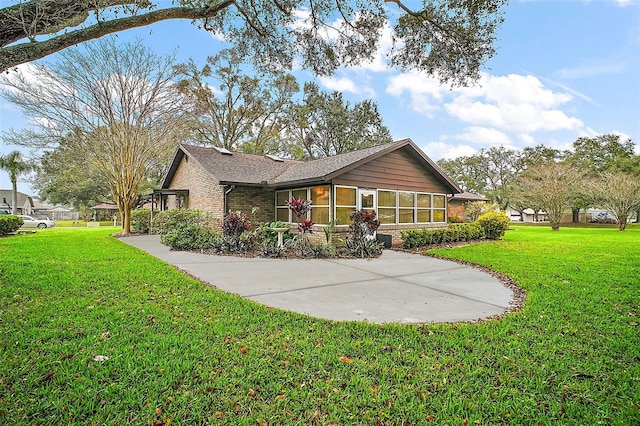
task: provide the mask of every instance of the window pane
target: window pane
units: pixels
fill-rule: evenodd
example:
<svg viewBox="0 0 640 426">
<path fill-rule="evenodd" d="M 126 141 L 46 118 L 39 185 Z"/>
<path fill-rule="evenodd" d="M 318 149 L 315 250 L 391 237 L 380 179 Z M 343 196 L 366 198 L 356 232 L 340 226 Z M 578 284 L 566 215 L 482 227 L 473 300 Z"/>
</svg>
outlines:
<svg viewBox="0 0 640 426">
<path fill-rule="evenodd" d="M 378 211 L 378 220 L 383 224 L 395 224 L 396 222 L 396 209 L 394 208 L 379 208 Z"/>
<path fill-rule="evenodd" d="M 370 193 L 361 193 L 361 208 L 364 209 L 373 209 L 374 207 L 374 194 Z"/>
<path fill-rule="evenodd" d="M 434 210 L 433 213 L 433 222 L 444 222 L 445 220 L 445 210 Z"/>
<path fill-rule="evenodd" d="M 315 205 L 317 206 L 322 205 L 329 205 L 329 199 L 330 191 L 329 186 L 324 186 L 320 187 L 315 187 L 310 189 L 311 195 L 312 206 Z"/>
<path fill-rule="evenodd" d="M 399 223 L 414 223 L 414 210 L 412 209 L 399 209 Z"/>
<path fill-rule="evenodd" d="M 429 194 L 417 194 L 417 206 L 421 208 L 430 208 L 431 206 L 431 195 Z"/>
<path fill-rule="evenodd" d="M 279 206 L 285 206 L 289 198 L 289 191 L 278 191 L 276 194 L 276 205 Z"/>
<path fill-rule="evenodd" d="M 433 195 L 433 207 L 436 208 L 444 208 L 445 206 L 445 196 L 441 195 Z"/>
<path fill-rule="evenodd" d="M 296 190 L 292 190 L 292 197 L 302 200 L 307 200 L 307 190 L 305 189 L 298 189 Z"/>
<path fill-rule="evenodd" d="M 423 210 L 419 209 L 417 213 L 417 222 L 420 223 L 431 222 L 431 211 L 429 210 Z"/>
<path fill-rule="evenodd" d="M 379 190 L 378 193 L 378 206 L 381 207 L 395 207 L 396 205 L 396 195 L 395 191 L 385 191 Z"/>
<path fill-rule="evenodd" d="M 285 222 L 289 222 L 289 210 L 286 208 L 278 208 L 277 211 L 276 216 L 276 220 L 279 221 Z"/>
<path fill-rule="evenodd" d="M 351 220 L 349 217 L 351 214 L 355 212 L 355 208 L 347 207 L 337 207 L 336 210 L 336 217 L 338 225 L 347 225 L 351 224 Z"/>
<path fill-rule="evenodd" d="M 414 193 L 408 192 L 400 192 L 398 193 L 399 205 L 401 207 L 414 207 Z"/>
<path fill-rule="evenodd" d="M 329 220 L 329 207 L 312 207 L 311 212 L 311 220 L 316 224 L 328 224 Z"/>
<path fill-rule="evenodd" d="M 356 188 L 346 188 L 336 187 L 336 205 L 347 206 L 356 206 Z"/>
</svg>

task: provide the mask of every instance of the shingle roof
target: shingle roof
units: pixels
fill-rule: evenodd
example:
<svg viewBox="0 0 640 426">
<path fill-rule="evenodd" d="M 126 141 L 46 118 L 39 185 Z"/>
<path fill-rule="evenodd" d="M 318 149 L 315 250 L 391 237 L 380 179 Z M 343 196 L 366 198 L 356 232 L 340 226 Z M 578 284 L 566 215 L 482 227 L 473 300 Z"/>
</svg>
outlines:
<svg viewBox="0 0 640 426">
<path fill-rule="evenodd" d="M 218 181 L 222 183 L 253 184 L 272 183 L 278 175 L 282 174 L 287 168 L 300 161 L 290 160 L 276 161 L 265 156 L 236 152 L 225 154 L 214 148 L 208 147 L 202 147 L 182 144 L 180 147 L 202 166 L 208 173 Z"/>
<path fill-rule="evenodd" d="M 278 161 L 266 156 L 235 152 L 223 152 L 215 148 L 181 144 L 174 158 L 168 173 L 163 182 L 162 188 L 167 188 L 183 156 L 187 155 L 196 162 L 220 184 L 268 185 L 278 187 L 296 184 L 328 181 L 332 178 L 351 169 L 387 153 L 406 146 L 413 147 L 412 152 L 446 184 L 452 188 L 454 193 L 459 191 L 456 184 L 442 172 L 438 166 L 434 163 L 408 139 L 405 139 L 311 161 L 302 161 L 286 159 Z"/>
</svg>

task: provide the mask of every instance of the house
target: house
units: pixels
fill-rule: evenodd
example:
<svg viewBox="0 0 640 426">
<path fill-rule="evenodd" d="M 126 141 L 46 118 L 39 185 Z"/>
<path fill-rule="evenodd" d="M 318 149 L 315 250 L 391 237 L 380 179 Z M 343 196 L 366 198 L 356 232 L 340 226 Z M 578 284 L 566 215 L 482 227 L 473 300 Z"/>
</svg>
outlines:
<svg viewBox="0 0 640 426">
<path fill-rule="evenodd" d="M 399 242 L 401 229 L 447 226 L 447 195 L 463 192 L 447 175 L 408 138 L 398 141 L 311 161 L 284 159 L 271 155 L 258 155 L 228 151 L 220 148 L 179 145 L 160 189 L 154 191 L 153 196 L 161 210 L 173 208 L 188 208 L 208 211 L 221 220 L 227 211 L 251 212 L 255 206 L 260 208 L 253 219 L 259 222 L 271 222 L 276 220 L 288 223 L 296 223 L 285 203 L 293 197 L 312 201 L 309 217 L 316 225 L 316 230 L 335 220 L 338 232 L 348 229 L 350 214 L 360 209 L 375 209 L 381 224 L 378 233 L 392 235 L 394 243 Z"/>
<path fill-rule="evenodd" d="M 54 205 L 45 201 L 34 199 L 34 203 L 32 215 L 40 218 L 44 218 L 46 217 L 52 220 L 78 220 L 79 216 L 79 212 L 76 211 L 71 207 L 60 205 Z"/>
<path fill-rule="evenodd" d="M 505 213 L 510 217 L 511 221 L 530 222 L 542 222 L 547 220 L 547 213 L 541 210 L 535 210 L 531 208 L 527 208 L 521 211 L 518 210 L 510 206 Z"/>
<path fill-rule="evenodd" d="M 32 215 L 34 203 L 32 197 L 20 192 L 17 192 L 17 205 L 16 214 Z M 12 210 L 12 197 L 13 191 L 10 189 L 0 189 L 0 210 L 6 210 L 10 213 Z"/>
</svg>

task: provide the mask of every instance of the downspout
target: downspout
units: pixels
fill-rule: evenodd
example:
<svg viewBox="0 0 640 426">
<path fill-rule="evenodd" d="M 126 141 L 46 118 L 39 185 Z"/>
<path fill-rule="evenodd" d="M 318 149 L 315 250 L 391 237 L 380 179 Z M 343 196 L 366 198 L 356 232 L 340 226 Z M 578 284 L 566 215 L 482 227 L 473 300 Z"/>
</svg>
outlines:
<svg viewBox="0 0 640 426">
<path fill-rule="evenodd" d="M 235 189 L 235 185 L 230 185 L 228 189 L 224 192 L 223 207 L 223 216 L 227 213 L 228 209 L 228 195 L 231 191 Z"/>
</svg>

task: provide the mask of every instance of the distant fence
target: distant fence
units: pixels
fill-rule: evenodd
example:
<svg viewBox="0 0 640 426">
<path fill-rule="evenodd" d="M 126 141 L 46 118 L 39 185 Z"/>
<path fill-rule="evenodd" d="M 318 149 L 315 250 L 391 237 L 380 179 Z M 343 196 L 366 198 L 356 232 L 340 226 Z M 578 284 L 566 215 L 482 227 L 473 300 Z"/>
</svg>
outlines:
<svg viewBox="0 0 640 426">
<path fill-rule="evenodd" d="M 76 211 L 60 212 L 62 211 L 54 211 L 40 210 L 35 216 L 42 218 L 47 217 L 52 220 L 78 220 L 80 213 Z"/>
</svg>

